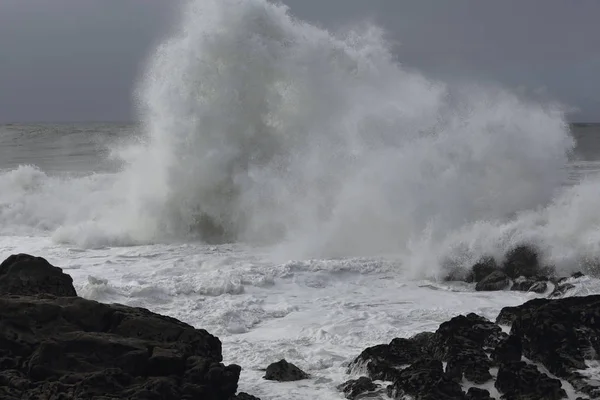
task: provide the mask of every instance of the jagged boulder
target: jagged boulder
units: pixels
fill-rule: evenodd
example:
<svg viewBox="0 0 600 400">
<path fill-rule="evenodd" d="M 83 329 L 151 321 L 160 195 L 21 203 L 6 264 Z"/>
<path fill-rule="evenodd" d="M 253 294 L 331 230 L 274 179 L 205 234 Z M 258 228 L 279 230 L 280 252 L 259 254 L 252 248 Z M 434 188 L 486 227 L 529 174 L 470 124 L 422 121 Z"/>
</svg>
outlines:
<svg viewBox="0 0 600 400">
<path fill-rule="evenodd" d="M 516 291 L 530 291 L 538 293 L 543 293 L 547 290 L 548 286 L 547 282 L 552 280 L 555 274 L 554 268 L 550 267 L 542 266 L 539 261 L 538 251 L 534 247 L 527 245 L 520 245 L 508 251 L 505 255 L 504 260 L 499 266 L 493 257 L 485 256 L 472 266 L 466 276 L 465 281 L 470 283 L 472 282 L 476 283 L 476 291 L 494 291 L 505 290 L 509 288 Z"/>
<path fill-rule="evenodd" d="M 51 265 L 48 261 L 40 257 L 36 257 L 26 254 L 16 254 L 8 257 L 5 261 L 0 264 L 0 295 L 6 294 L 25 295 L 50 294 L 56 296 L 72 297 L 77 295 L 73 285 L 72 278 L 68 275 L 63 273 L 62 269 Z"/>
<path fill-rule="evenodd" d="M 356 367 L 365 366 L 369 378 L 393 382 L 388 388 L 388 394 L 394 398 L 412 397 L 416 399 L 491 399 L 489 392 L 472 387 L 465 394 L 459 384 L 469 381 L 475 384 L 482 384 L 494 379 L 490 371 L 492 366 L 497 367 L 498 371 L 494 384 L 504 399 L 562 399 L 567 397 L 562 382 L 557 377 L 569 382 L 578 393 L 594 398 L 600 398 L 600 379 L 587 372 L 587 361 L 600 359 L 600 295 L 559 299 L 534 299 L 516 307 L 504 307 L 498 316 L 495 324 L 476 314 L 457 316 L 441 324 L 435 333 L 426 332 L 407 339 L 395 339 L 387 345 L 374 346 L 365 350 L 351 364 L 348 372 L 356 372 Z M 511 325 L 510 336 L 503 332 L 498 324 Z M 524 363 L 523 356 L 530 360 Z M 553 375 L 546 373 L 545 368 Z"/>
<path fill-rule="evenodd" d="M 354 380 L 350 380 L 338 386 L 337 389 L 342 392 L 343 392 L 346 398 L 352 400 L 367 396 L 378 389 L 378 387 L 372 380 L 364 376 Z"/>
<path fill-rule="evenodd" d="M 465 396 L 459 383 L 453 380 L 444 373 L 441 361 L 433 359 L 423 359 L 414 363 L 410 366 L 398 372 L 393 384 L 388 387 L 388 396 L 397 399 L 403 399 L 406 395 L 413 396 L 417 399 L 422 400 L 435 400 L 439 399 L 452 400 L 464 400 Z"/>
<path fill-rule="evenodd" d="M 260 398 L 253 396 L 244 392 L 240 392 L 234 397 L 230 400 L 260 400 Z"/>
<path fill-rule="evenodd" d="M 474 387 L 470 387 L 466 395 L 466 400 L 494 400 L 491 396 L 489 391 L 487 390 Z"/>
<path fill-rule="evenodd" d="M 63 400 L 112 398 L 177 400 L 198 398 L 218 400 L 229 400 L 234 397 L 241 368 L 236 365 L 222 365 L 221 341 L 206 331 L 144 309 L 114 304 L 108 305 L 77 297 L 70 277 L 43 259 L 22 254 L 9 257 L 0 267 L 2 293 L 0 297 L 0 398 L 29 399 L 47 399 L 54 398 Z"/>
<path fill-rule="evenodd" d="M 507 252 L 506 256 L 501 268 L 508 277 L 515 279 L 521 276 L 528 278 L 538 275 L 541 271 L 537 251 L 530 246 L 524 245 L 520 245 Z"/>
<path fill-rule="evenodd" d="M 293 364 L 288 362 L 284 359 L 279 361 L 271 364 L 267 367 L 264 379 L 282 382 L 296 381 L 305 379 L 309 378 L 309 375 Z"/>
<path fill-rule="evenodd" d="M 473 282 L 478 283 L 486 277 L 494 272 L 499 270 L 499 267 L 493 257 L 484 257 L 471 267 L 471 270 L 467 277 L 466 281 L 469 283 Z"/>
<path fill-rule="evenodd" d="M 398 366 L 407 366 L 427 355 L 429 351 L 425 348 L 429 345 L 429 340 L 433 334 L 431 333 L 426 333 L 414 338 L 407 339 L 403 338 L 395 338 L 388 344 L 377 345 L 366 349 L 350 364 L 349 371 L 358 367 L 365 367 L 369 378 L 375 380 L 380 380 L 389 381 L 393 380 L 396 375 Z"/>
<path fill-rule="evenodd" d="M 433 336 L 430 347 L 434 358 L 447 362 L 446 367 L 446 373 L 455 380 L 460 381 L 464 378 L 475 383 L 484 383 L 492 378 L 489 371 L 491 363 L 485 351 L 500 341 L 504 335 L 501 328 L 488 320 L 473 313 L 466 316 L 457 316 L 446 322 L 442 323 Z"/>
<path fill-rule="evenodd" d="M 510 280 L 508 276 L 504 272 L 500 271 L 494 271 L 478 282 L 475 287 L 477 291 L 497 291 L 507 289 L 510 285 Z"/>
<path fill-rule="evenodd" d="M 517 362 L 509 363 L 500 366 L 495 384 L 496 388 L 508 399 L 535 399 L 560 400 L 566 398 L 566 393 L 562 386 L 560 380 L 551 378 L 545 374 L 540 372 L 536 366 L 521 361 Z"/>
<path fill-rule="evenodd" d="M 522 355 L 522 346 L 521 341 L 519 337 L 515 335 L 511 335 L 500 341 L 496 347 L 491 351 L 490 357 L 496 364 L 501 365 L 503 364 L 521 361 Z"/>
</svg>

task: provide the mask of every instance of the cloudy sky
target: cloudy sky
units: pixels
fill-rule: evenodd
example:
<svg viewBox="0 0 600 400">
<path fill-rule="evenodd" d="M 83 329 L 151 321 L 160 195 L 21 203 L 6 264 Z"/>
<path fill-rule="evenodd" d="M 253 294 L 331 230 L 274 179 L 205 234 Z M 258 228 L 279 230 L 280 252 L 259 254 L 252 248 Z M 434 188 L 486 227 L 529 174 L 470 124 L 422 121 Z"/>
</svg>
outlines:
<svg viewBox="0 0 600 400">
<path fill-rule="evenodd" d="M 295 15 L 333 29 L 366 20 L 375 21 L 386 29 L 390 38 L 398 44 L 396 51 L 401 62 L 434 77 L 450 81 L 464 79 L 491 82 L 560 101 L 573 109 L 571 120 L 600 122 L 600 0 L 513 0 L 491 1 L 469 0 L 284 0 Z M 131 98 L 131 92 L 146 57 L 176 21 L 178 0 L 0 0 L 0 122 L 47 121 L 129 121 L 135 118 Z"/>
</svg>

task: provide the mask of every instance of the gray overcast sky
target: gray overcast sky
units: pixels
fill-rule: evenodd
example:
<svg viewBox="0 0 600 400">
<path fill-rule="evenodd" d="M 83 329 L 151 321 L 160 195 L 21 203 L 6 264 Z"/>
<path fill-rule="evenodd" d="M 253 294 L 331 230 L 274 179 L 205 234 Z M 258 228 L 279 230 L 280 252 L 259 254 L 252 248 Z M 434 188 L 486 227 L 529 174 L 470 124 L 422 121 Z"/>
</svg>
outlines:
<svg viewBox="0 0 600 400">
<path fill-rule="evenodd" d="M 396 49 L 400 62 L 446 80 L 465 79 L 489 81 L 532 92 L 541 91 L 579 110 L 570 119 L 581 121 L 600 121 L 600 0 L 288 0 L 284 0 L 296 16 L 333 28 L 367 19 L 378 23 L 388 31 L 390 38 L 400 44 Z M 131 92 L 145 58 L 176 20 L 179 0 L 0 0 L 0 122 L 43 121 L 130 121 L 134 116 Z"/>
</svg>

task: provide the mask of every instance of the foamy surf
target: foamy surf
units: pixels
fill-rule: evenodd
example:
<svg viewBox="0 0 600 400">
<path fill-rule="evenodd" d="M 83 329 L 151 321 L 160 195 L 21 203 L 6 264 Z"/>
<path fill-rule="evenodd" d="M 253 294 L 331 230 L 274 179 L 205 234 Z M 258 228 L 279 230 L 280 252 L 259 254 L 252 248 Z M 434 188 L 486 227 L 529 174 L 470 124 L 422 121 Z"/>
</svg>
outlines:
<svg viewBox="0 0 600 400">
<path fill-rule="evenodd" d="M 77 292 L 87 298 L 150 308 L 210 331 L 222 338 L 225 360 L 243 365 L 240 389 L 267 399 L 340 399 L 336 385 L 348 379 L 345 366 L 366 347 L 433 329 L 455 315 L 474 312 L 493 320 L 502 307 L 517 305 L 544 294 L 505 291 L 489 293 L 473 292 L 473 285 L 441 281 L 449 269 L 470 266 L 484 254 L 501 260 L 509 249 L 526 242 L 538 248 L 542 265 L 554 265 L 561 275 L 579 268 L 591 274 L 568 282 L 574 285 L 563 297 L 600 293 L 600 284 L 596 278 L 600 238 L 598 165 L 571 158 L 574 142 L 559 105 L 530 102 L 504 89 L 437 81 L 415 71 L 404 68 L 384 39 L 385 33 L 372 25 L 334 34 L 294 18 L 286 7 L 263 0 L 195 0 L 186 5 L 178 28 L 153 54 L 137 90 L 142 132 L 112 142 L 109 149 L 120 169 L 75 176 L 48 172 L 34 156 L 27 165 L 0 171 L 0 260 L 20 251 L 43 256 L 73 276 Z M 315 378 L 295 385 L 262 381 L 264 366 L 283 357 L 310 373 Z M 54 139 L 39 133 L 33 141 Z M 575 173 L 578 183 L 564 185 Z"/>
<path fill-rule="evenodd" d="M 444 265 L 469 264 L 485 253 L 500 257 L 507 249 L 525 241 L 540 247 L 548 262 L 569 270 L 597 254 L 599 214 L 596 210 L 598 179 L 590 176 L 578 186 L 565 188 L 569 159 L 574 143 L 558 105 L 533 103 L 499 88 L 448 85 L 403 68 L 383 38 L 383 32 L 375 26 L 334 34 L 293 18 L 286 7 L 262 0 L 234 1 L 193 1 L 183 10 L 181 25 L 156 51 L 139 86 L 138 95 L 143 132 L 139 138 L 112 150 L 124 165 L 117 174 L 100 174 L 71 179 L 54 177 L 29 166 L 0 174 L 0 219 L 6 232 L 51 235 L 56 242 L 91 248 L 200 240 L 215 243 L 235 241 L 269 246 L 278 258 L 370 256 L 391 255 L 404 260 L 405 268 L 417 276 L 442 277 Z"/>
</svg>

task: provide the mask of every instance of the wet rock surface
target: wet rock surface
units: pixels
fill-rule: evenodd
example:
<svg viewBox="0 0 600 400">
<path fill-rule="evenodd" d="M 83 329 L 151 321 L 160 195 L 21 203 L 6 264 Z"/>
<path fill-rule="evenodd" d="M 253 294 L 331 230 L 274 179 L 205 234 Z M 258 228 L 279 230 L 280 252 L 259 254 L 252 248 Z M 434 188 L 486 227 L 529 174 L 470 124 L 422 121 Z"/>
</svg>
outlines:
<svg viewBox="0 0 600 400">
<path fill-rule="evenodd" d="M 241 368 L 236 365 L 223 365 L 220 340 L 206 331 L 194 328 L 177 320 L 142 309 L 113 304 L 109 305 L 77 297 L 71 278 L 42 258 L 21 254 L 9 258 L 0 265 L 0 399 L 159 399 L 168 400 L 193 399 L 228 400 L 233 398 L 253 399 L 244 393 L 235 397 Z"/>
<path fill-rule="evenodd" d="M 420 399 L 434 400 L 435 399 L 455 399 L 463 398 L 464 394 L 459 383 L 456 382 L 443 372 L 442 361 L 425 358 L 414 363 L 410 366 L 398 372 L 394 380 L 392 385 L 388 386 L 388 396 L 397 399 L 401 399 L 408 395 Z"/>
<path fill-rule="evenodd" d="M 475 287 L 477 291 L 497 291 L 507 289 L 510 285 L 510 280 L 508 276 L 504 272 L 500 271 L 494 271 L 485 277 L 477 283 Z"/>
<path fill-rule="evenodd" d="M 284 359 L 277 362 L 271 364 L 267 367 L 264 379 L 282 382 L 296 381 L 305 379 L 309 378 L 309 375 L 293 364 L 288 362 Z"/>
<path fill-rule="evenodd" d="M 541 294 L 550 292 L 549 297 L 557 298 L 562 297 L 571 289 L 575 287 L 571 281 L 585 275 L 579 271 L 569 277 L 558 277 L 554 268 L 550 266 L 544 266 L 540 262 L 537 250 L 533 247 L 528 245 L 520 245 L 505 253 L 503 262 L 499 264 L 493 257 L 485 256 L 475 263 L 467 272 L 460 273 L 456 271 L 449 275 L 445 280 L 463 280 L 469 283 L 475 283 L 476 291 L 495 291 L 506 290 L 532 292 Z"/>
<path fill-rule="evenodd" d="M 489 391 L 488 390 L 474 387 L 470 387 L 466 395 L 466 400 L 492 400 L 492 398 Z"/>
<path fill-rule="evenodd" d="M 366 377 L 361 377 L 354 380 L 350 380 L 338 386 L 337 389 L 342 392 L 343 392 L 346 398 L 351 400 L 363 398 L 373 392 L 377 390 L 378 386 L 370 379 Z"/>
<path fill-rule="evenodd" d="M 387 394 L 393 398 L 402 398 L 407 395 L 417 399 L 489 399 L 494 397 L 480 385 L 493 385 L 504 399 L 524 400 L 543 399 L 567 399 L 564 382 L 570 383 L 583 398 L 600 398 L 600 379 L 588 371 L 588 361 L 600 361 L 600 295 L 559 299 L 537 298 L 516 307 L 504 307 L 494 323 L 476 314 L 461 315 L 441 324 L 435 333 L 426 332 L 407 339 L 394 339 L 388 344 L 374 346 L 364 350 L 350 365 L 348 373 L 363 373 L 369 382 L 379 380 L 388 381 Z M 510 335 L 503 332 L 500 325 L 510 325 Z M 462 385 L 472 386 L 466 393 Z"/>
<path fill-rule="evenodd" d="M 0 264 L 0 295 L 10 294 L 21 295 L 27 295 L 48 294 L 56 296 L 69 297 L 74 297 L 77 295 L 72 283 L 72 278 L 68 275 L 63 273 L 62 269 L 53 266 L 46 260 L 40 257 L 36 257 L 26 254 L 17 254 L 10 256 Z"/>
<path fill-rule="evenodd" d="M 519 361 L 520 362 L 505 363 L 500 366 L 495 384 L 495 386 L 506 398 L 513 399 L 537 399 L 558 400 L 566 398 L 566 392 L 562 388 L 562 384 L 560 380 L 548 377 L 547 375 L 539 371 L 538 367 L 534 365 Z"/>
</svg>

